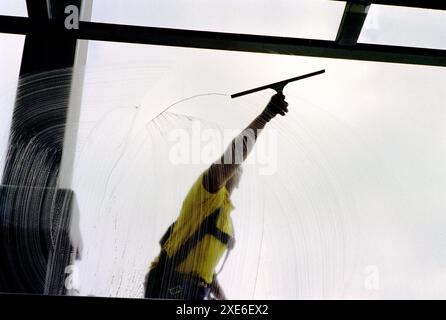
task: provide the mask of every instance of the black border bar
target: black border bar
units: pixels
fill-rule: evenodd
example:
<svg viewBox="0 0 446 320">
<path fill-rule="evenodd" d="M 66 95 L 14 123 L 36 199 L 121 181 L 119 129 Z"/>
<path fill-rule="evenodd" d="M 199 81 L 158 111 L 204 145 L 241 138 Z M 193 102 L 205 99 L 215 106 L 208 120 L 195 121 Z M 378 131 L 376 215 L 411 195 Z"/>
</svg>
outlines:
<svg viewBox="0 0 446 320">
<path fill-rule="evenodd" d="M 345 319 L 378 319 L 383 317 L 404 318 L 408 317 L 433 318 L 440 314 L 446 305 L 445 301 L 410 301 L 388 300 L 384 301 L 326 300 L 243 300 L 209 301 L 156 300 L 90 297 L 51 296 L 35 295 L 6 295 L 0 293 L 0 303 L 16 317 L 27 315 L 34 317 L 42 315 L 46 319 L 59 318 L 67 316 L 84 318 L 98 315 L 101 319 L 108 316 L 129 318 L 133 314 L 141 314 L 149 319 L 263 319 L 267 320 L 274 319 L 303 318 L 307 315 L 318 318 L 323 316 L 329 317 L 341 317 Z M 212 310 L 206 318 L 202 315 L 179 313 L 182 309 L 209 306 Z"/>
</svg>

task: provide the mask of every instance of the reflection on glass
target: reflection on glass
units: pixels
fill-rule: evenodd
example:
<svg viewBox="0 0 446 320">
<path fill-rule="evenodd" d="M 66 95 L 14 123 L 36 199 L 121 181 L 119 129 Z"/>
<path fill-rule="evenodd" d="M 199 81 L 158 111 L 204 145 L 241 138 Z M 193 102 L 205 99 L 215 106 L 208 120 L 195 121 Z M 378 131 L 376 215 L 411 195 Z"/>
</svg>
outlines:
<svg viewBox="0 0 446 320">
<path fill-rule="evenodd" d="M 358 42 L 368 43 L 414 47 L 421 47 L 441 49 L 446 49 L 446 12 L 439 10 L 432 10 L 391 6 L 376 5 L 372 5 L 370 9 Z"/>
<path fill-rule="evenodd" d="M 268 35 L 305 38 L 334 39 L 340 22 L 345 4 L 337 1 L 313 0 L 285 0 L 281 1 L 267 0 L 246 1 L 228 0 L 206 1 L 192 0 L 152 0 L 148 1 L 130 0 L 95 0 L 93 4 L 93 12 L 92 21 L 147 26 L 236 33 Z"/>
</svg>

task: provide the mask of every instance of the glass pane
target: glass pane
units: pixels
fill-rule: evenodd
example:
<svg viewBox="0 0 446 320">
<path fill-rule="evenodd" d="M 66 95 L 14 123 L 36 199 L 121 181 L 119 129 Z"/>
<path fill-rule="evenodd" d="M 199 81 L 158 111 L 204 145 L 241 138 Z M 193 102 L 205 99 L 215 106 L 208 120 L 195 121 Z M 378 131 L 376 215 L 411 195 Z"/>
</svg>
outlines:
<svg viewBox="0 0 446 320">
<path fill-rule="evenodd" d="M 26 2 L 25 0 L 2 0 L 0 3 L 0 15 L 4 15 L 17 16 L 27 17 L 28 15 L 27 11 Z"/>
<path fill-rule="evenodd" d="M 0 117 L 0 176 L 3 171 L 4 163 L 7 150 L 7 145 L 10 128 L 15 97 L 17 89 L 17 85 L 25 36 L 0 33 L 0 105 L 1 110 Z"/>
<path fill-rule="evenodd" d="M 260 137 L 246 164 L 240 185 L 231 196 L 236 244 L 218 278 L 230 299 L 377 298 L 445 298 L 444 266 L 446 262 L 444 237 L 446 184 L 444 130 L 446 111 L 442 97 L 445 68 L 221 51 L 97 42 L 90 42 L 79 125 L 78 147 L 74 170 L 73 186 L 79 211 L 83 250 L 75 269 L 79 276 L 75 291 L 80 295 L 143 297 L 144 276 L 160 248 L 158 242 L 170 224 L 177 218 L 183 201 L 191 185 L 226 146 L 225 137 L 230 139 L 262 111 L 274 91 L 268 90 L 231 100 L 229 94 L 324 68 L 327 74 L 287 85 L 284 92 L 289 103 L 289 114 L 271 121 Z"/>
<path fill-rule="evenodd" d="M 220 0 L 207 1 L 195 0 L 151 0 L 147 1 L 133 0 L 95 0 L 93 4 L 93 21 L 146 26 L 237 33 L 324 39 L 335 39 L 338 26 L 341 20 L 345 4 L 337 1 L 315 0 L 258 0 L 254 1 Z"/>
<path fill-rule="evenodd" d="M 446 11 L 398 7 L 378 5 L 372 5 L 369 11 L 363 30 L 359 39 L 359 42 L 367 43 L 393 45 L 442 49 L 446 49 Z"/>
</svg>

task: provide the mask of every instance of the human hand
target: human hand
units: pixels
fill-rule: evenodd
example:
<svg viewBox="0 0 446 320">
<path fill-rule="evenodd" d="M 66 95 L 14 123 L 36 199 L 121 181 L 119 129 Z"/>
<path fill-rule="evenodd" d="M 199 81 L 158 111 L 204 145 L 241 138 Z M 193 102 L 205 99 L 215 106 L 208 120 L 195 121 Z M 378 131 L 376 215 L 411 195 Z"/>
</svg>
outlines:
<svg viewBox="0 0 446 320">
<path fill-rule="evenodd" d="M 272 96 L 269 102 L 263 111 L 260 116 L 267 122 L 268 122 L 278 114 L 282 115 L 283 117 L 288 111 L 288 104 L 285 100 L 285 96 L 281 93 L 276 93 L 276 94 Z"/>
</svg>

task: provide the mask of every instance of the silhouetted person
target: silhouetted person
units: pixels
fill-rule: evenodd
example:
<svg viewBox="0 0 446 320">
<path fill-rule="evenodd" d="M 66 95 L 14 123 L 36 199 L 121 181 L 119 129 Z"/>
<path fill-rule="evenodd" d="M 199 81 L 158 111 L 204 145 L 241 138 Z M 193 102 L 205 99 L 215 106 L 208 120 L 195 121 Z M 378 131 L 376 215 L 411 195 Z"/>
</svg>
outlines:
<svg viewBox="0 0 446 320">
<path fill-rule="evenodd" d="M 279 93 L 273 96 L 262 113 L 253 120 L 232 142 L 220 159 L 214 163 L 200 175 L 189 191 L 183 203 L 179 217 L 169 228 L 160 242 L 161 252 L 152 264 L 150 270 L 145 279 L 145 298 L 198 300 L 209 299 L 210 295 L 218 299 L 225 299 L 225 295 L 216 278 L 215 269 L 221 258 L 227 250 L 231 249 L 234 243 L 232 222 L 230 215 L 233 208 L 230 198 L 232 191 L 238 187 L 242 172 L 241 164 L 245 160 L 255 143 L 258 135 L 270 120 L 278 114 L 285 115 L 288 105 L 283 94 Z"/>
</svg>

